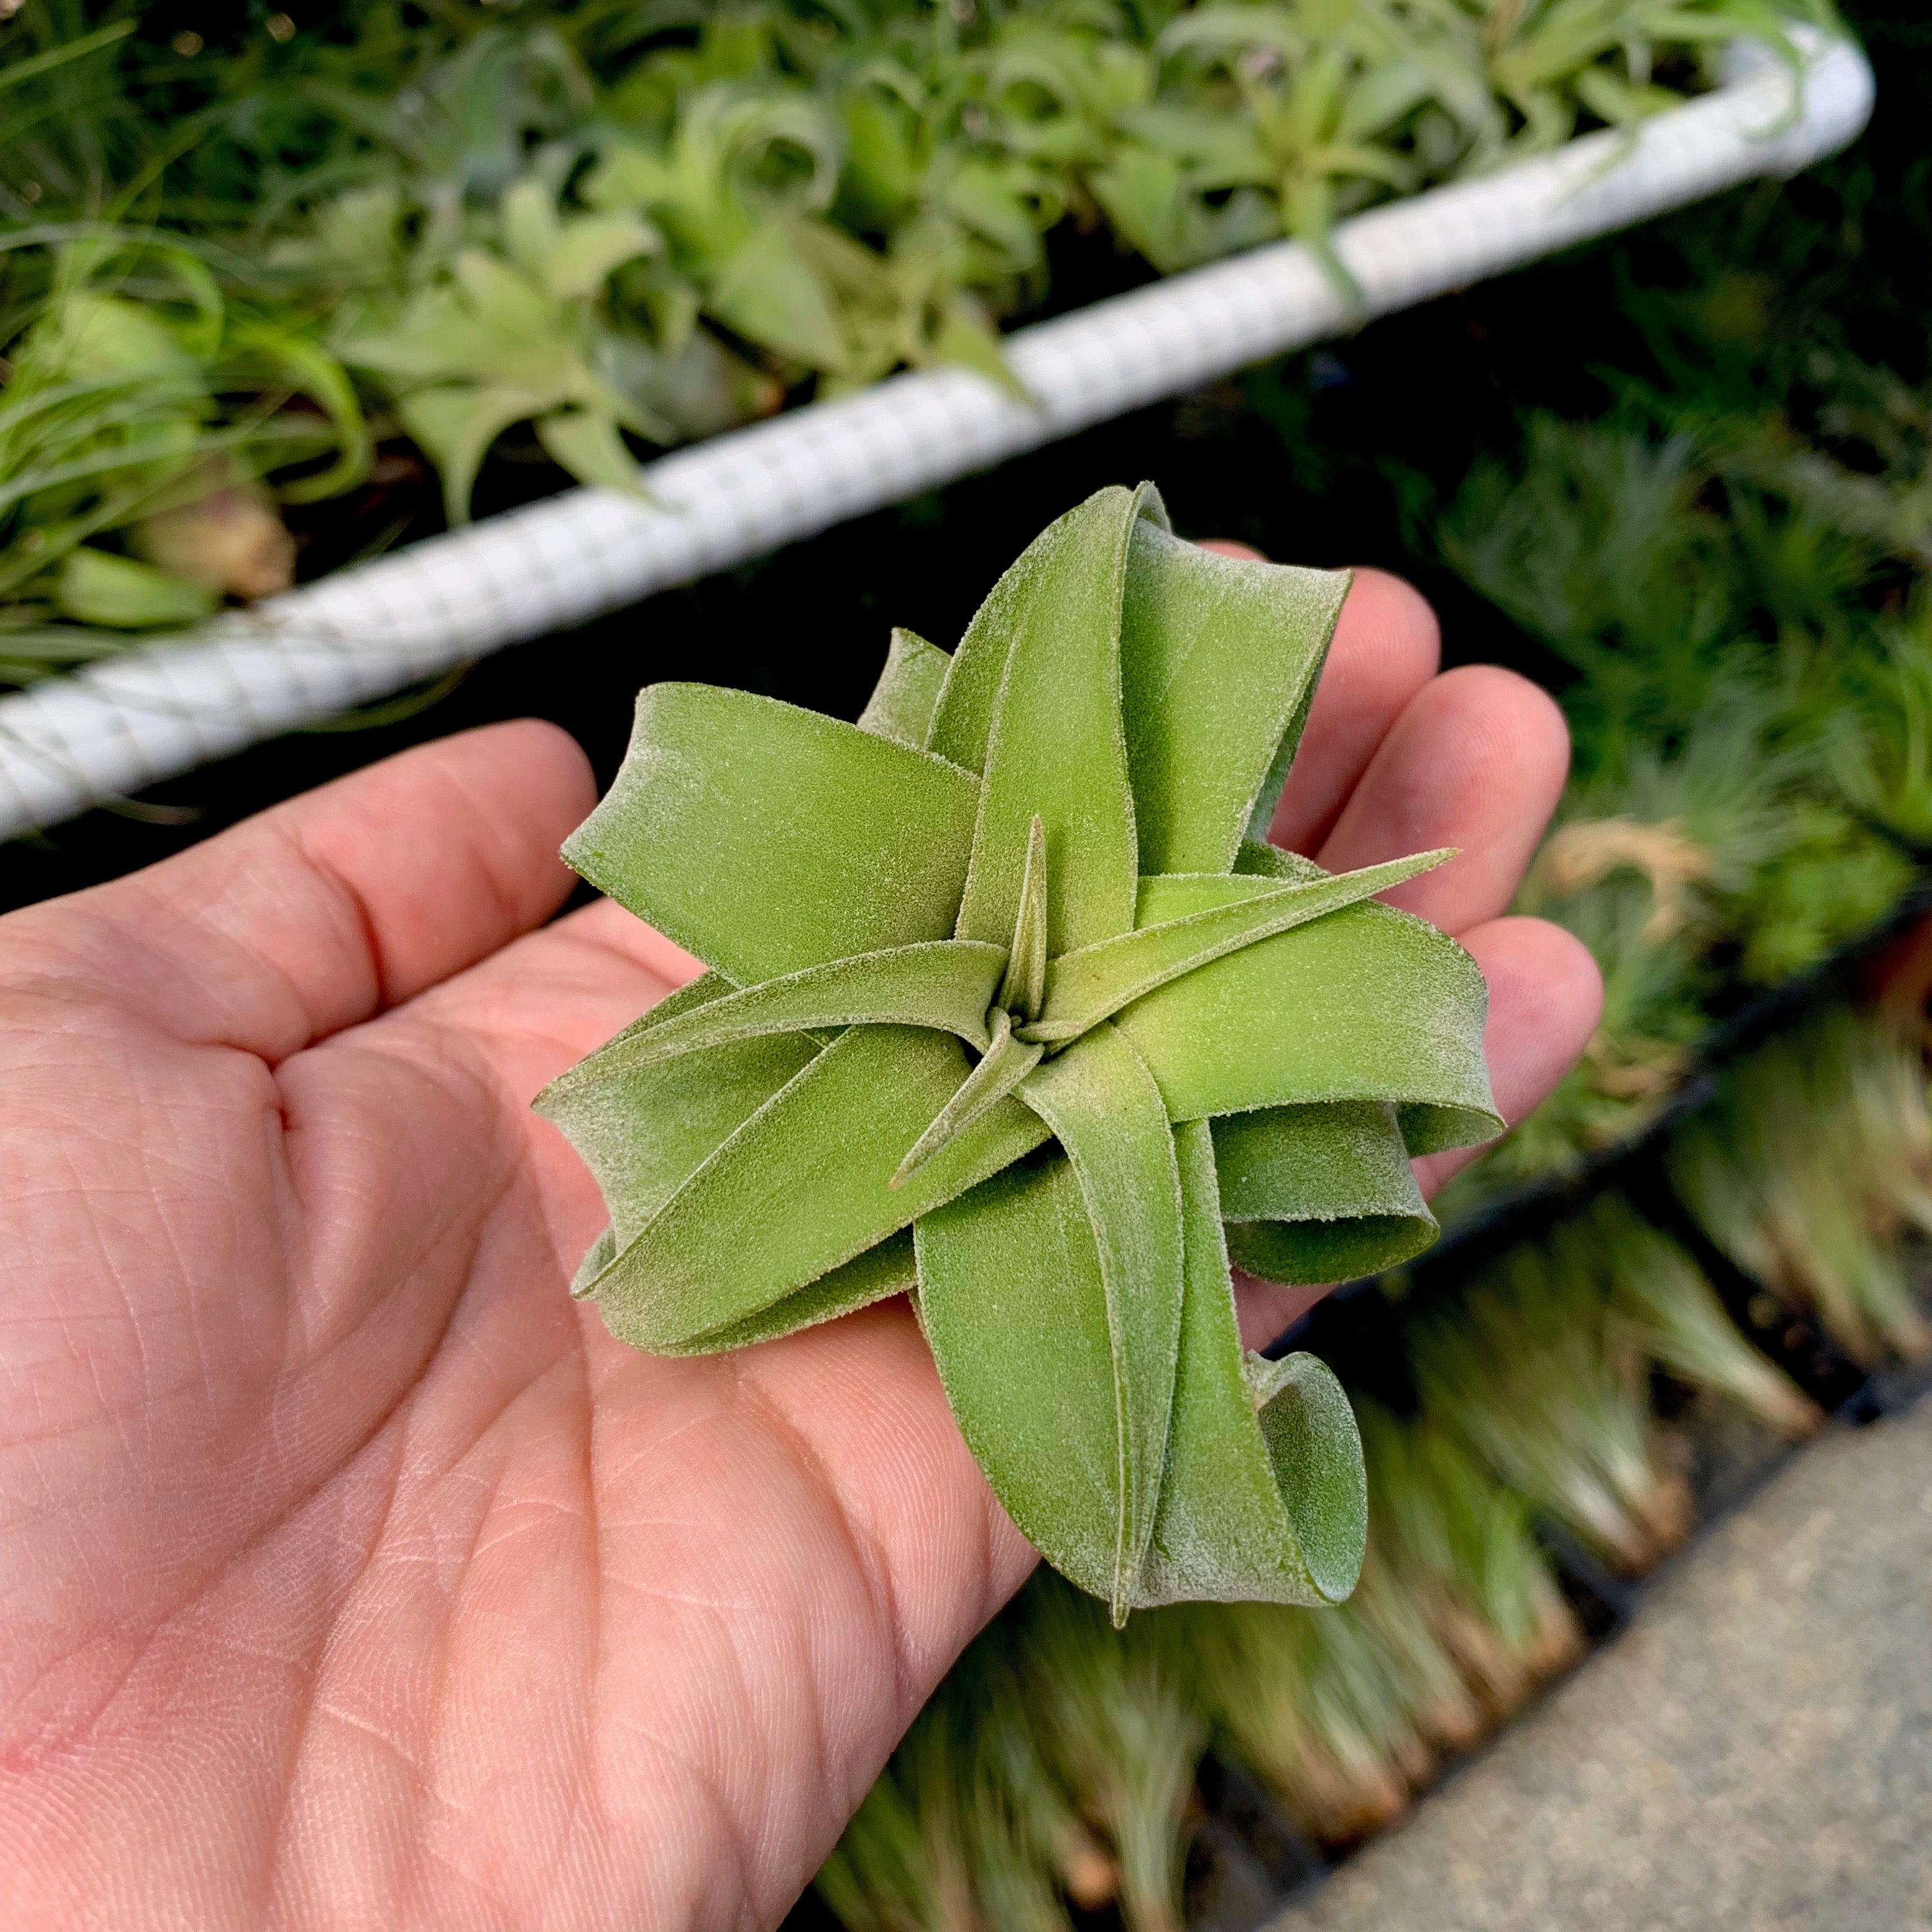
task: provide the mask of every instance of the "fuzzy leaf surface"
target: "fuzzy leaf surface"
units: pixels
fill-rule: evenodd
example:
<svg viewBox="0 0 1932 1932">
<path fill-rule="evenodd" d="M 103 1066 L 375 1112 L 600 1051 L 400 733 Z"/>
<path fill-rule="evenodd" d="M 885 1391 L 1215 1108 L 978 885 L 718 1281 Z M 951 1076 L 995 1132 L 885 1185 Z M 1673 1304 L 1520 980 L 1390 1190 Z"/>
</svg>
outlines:
<svg viewBox="0 0 1932 1932">
<path fill-rule="evenodd" d="M 810 1063 L 824 1042 L 803 1034 L 744 1041 L 700 1055 L 634 1069 L 629 1057 L 652 1031 L 732 992 L 730 982 L 709 973 L 675 992 L 546 1088 L 536 1099 L 536 1111 L 560 1126 L 598 1180 L 619 1242 L 630 1240 L 708 1156 Z"/>
<path fill-rule="evenodd" d="M 616 1257 L 596 1285 L 600 1307 L 614 1334 L 661 1353 L 682 1348 L 715 1329 L 748 1319 L 859 1255 L 1040 1144 L 1048 1130 L 1018 1100 L 1007 1099 L 895 1189 L 890 1184 L 904 1155 L 964 1079 L 969 1068 L 964 1046 L 948 1034 L 911 1028 L 862 1026 L 848 1029 L 722 1144 Z M 695 1057 L 662 1064 L 667 1069 L 698 1064 Z"/>
<path fill-rule="evenodd" d="M 1480 1055 L 1470 1052 L 1486 1012 L 1486 987 L 1473 959 L 1438 929 L 1394 909 L 1364 902 L 1214 961 L 1127 1007 L 1116 1020 L 1154 1072 L 1175 1121 L 1286 1104 L 1384 1098 L 1398 1104 L 1412 1153 L 1430 1152 L 1490 1138 L 1502 1130 Z M 1143 880 L 1141 910 L 1150 922 L 1256 896 L 1269 887 L 1245 878 L 1192 877 Z"/>
<path fill-rule="evenodd" d="M 705 1332 L 662 1352 L 674 1356 L 721 1353 L 782 1336 L 858 1310 L 894 1295 L 914 1292 L 917 1285 L 912 1232 L 905 1228 L 757 1313 Z"/>
<path fill-rule="evenodd" d="M 1070 1162 L 1054 1150 L 1006 1168 L 969 1193 L 922 1216 L 914 1226 L 922 1321 L 948 1399 L 970 1448 L 1016 1525 L 1053 1566 L 1088 1592 L 1112 1603 L 1121 1552 L 1123 1469 L 1115 1363 L 1100 1251 Z"/>
<path fill-rule="evenodd" d="M 952 660 L 949 654 L 902 626 L 892 632 L 887 660 L 867 705 L 857 722 L 859 728 L 915 748 L 923 748 Z"/>
<path fill-rule="evenodd" d="M 978 789 L 970 775 L 926 754 L 842 722 L 765 698 L 700 685 L 648 686 L 640 694 L 627 757 L 609 794 L 566 844 L 565 857 L 586 878 L 720 971 L 745 984 L 863 952 L 951 937 L 965 875 Z"/>
<path fill-rule="evenodd" d="M 992 718 L 958 937 L 1007 945 L 1020 912 L 1031 823 L 1036 816 L 1044 824 L 1047 860 L 1047 950 L 1050 956 L 1127 931 L 1133 924 L 1137 850 L 1120 700 L 1120 607 L 1128 536 L 1142 507 L 1135 494 L 1116 488 L 1102 491 L 1053 524 L 1004 575 L 988 601 L 998 607 L 987 632 L 1010 638 Z M 964 644 L 955 670 L 967 659 Z"/>
<path fill-rule="evenodd" d="M 1211 1122 L 1228 1256 L 1235 1266 L 1270 1281 L 1310 1286 L 1348 1280 L 1396 1266 L 1432 1244 L 1438 1228 L 1420 1193 L 1394 1108 L 1386 1103 L 1366 1102 L 1270 1108 L 1221 1117 Z"/>
<path fill-rule="evenodd" d="M 1048 965 L 1042 1017 L 1022 1029 L 1024 1036 L 1048 1042 L 1073 1039 L 1130 1004 L 1216 959 L 1385 890 L 1445 860 L 1449 853 L 1426 853 L 1360 871 L 1276 888 L 1217 904 L 1063 955 Z"/>
<path fill-rule="evenodd" d="M 1187 1241 L 1186 1288 L 1168 1469 L 1139 1597 L 1147 1606 L 1187 1600 L 1263 1600 L 1314 1605 L 1341 1601 L 1353 1588 L 1365 1545 L 1367 1491 L 1359 1438 L 1347 1397 L 1327 1366 L 1306 1354 L 1263 1366 L 1274 1387 L 1262 1406 L 1240 1346 L 1221 1228 L 1213 1138 L 1206 1122 L 1189 1123 L 1175 1130 Z"/>
<path fill-rule="evenodd" d="M 997 1015 L 994 1028 L 986 1052 L 902 1160 L 890 1185 L 902 1186 L 908 1176 L 1014 1091 L 1039 1064 L 1045 1049 L 1037 1044 L 1021 1041 L 1012 1030 L 1010 1014 L 1002 1009 Z"/>
<path fill-rule="evenodd" d="M 1047 1122 L 1070 1160 L 1096 1243 L 1108 1331 L 1118 1420 L 1120 1473 L 1117 1544 L 1108 1598 L 1120 1623 L 1137 1594 L 1138 1574 L 1151 1532 L 1168 1436 L 1184 1282 L 1180 1186 L 1172 1130 L 1154 1080 L 1119 1031 L 1104 1021 L 1068 1050 L 1037 1070 L 1022 1084 L 1021 1097 Z"/>
<path fill-rule="evenodd" d="M 1317 572 L 1221 556 L 1184 541 L 1144 518 L 1135 526 L 1130 548 L 1122 614 L 1121 674 L 1124 725 L 1136 807 L 1141 872 L 1148 874 L 1226 872 L 1252 819 L 1270 819 L 1352 579 L 1347 573 Z"/>
<path fill-rule="evenodd" d="M 758 983 L 680 1015 L 633 1038 L 620 1064 L 631 1068 L 745 1039 L 866 1023 L 926 1027 L 952 1034 L 983 1051 L 988 1041 L 985 1018 L 1006 962 L 1001 949 L 970 942 L 944 940 L 914 944 L 842 959 Z"/>
</svg>

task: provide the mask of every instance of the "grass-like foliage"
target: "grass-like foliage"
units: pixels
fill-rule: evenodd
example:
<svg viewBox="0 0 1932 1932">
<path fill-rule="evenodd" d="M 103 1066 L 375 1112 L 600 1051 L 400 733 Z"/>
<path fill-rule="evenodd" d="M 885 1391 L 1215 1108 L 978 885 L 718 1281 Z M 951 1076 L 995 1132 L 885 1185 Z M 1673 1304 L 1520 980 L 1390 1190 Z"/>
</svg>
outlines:
<svg viewBox="0 0 1932 1932">
<path fill-rule="evenodd" d="M 1911 881 L 1932 815 L 1932 696 L 1915 537 L 1918 459 L 1901 428 L 1892 469 L 1850 470 L 1843 443 L 1717 410 L 1730 382 L 1717 356 L 1706 388 L 1646 406 L 1676 426 L 1664 434 L 1630 412 L 1588 426 L 1534 416 L 1516 457 L 1479 464 L 1442 525 L 1444 549 L 1464 577 L 1579 674 L 1564 695 L 1576 742 L 1576 771 L 1554 829 L 1525 883 L 1519 908 L 1564 923 L 1589 945 L 1605 977 L 1605 1016 L 1584 1059 L 1538 1114 L 1458 1184 L 1448 1216 L 1500 1184 L 1560 1171 L 1638 1131 L 1688 1072 L 1713 1011 L 1798 974 L 1883 916 Z M 1856 398 L 1878 393 L 1901 426 L 1922 406 L 1900 386 L 1838 364 L 1845 429 Z"/>
<path fill-rule="evenodd" d="M 1850 1011 L 1833 1009 L 1764 1046 L 1727 1073 L 1716 1102 L 1673 1134 L 1669 1159 L 1672 1180 L 1714 1240 L 1736 1264 L 1774 1293 L 1810 1311 L 1840 1348 L 1862 1363 L 1932 1351 L 1932 1330 L 1898 1250 L 1901 1230 L 1932 1234 L 1932 1128 L 1928 1126 L 1924 1067 L 1917 1046 Z"/>
</svg>

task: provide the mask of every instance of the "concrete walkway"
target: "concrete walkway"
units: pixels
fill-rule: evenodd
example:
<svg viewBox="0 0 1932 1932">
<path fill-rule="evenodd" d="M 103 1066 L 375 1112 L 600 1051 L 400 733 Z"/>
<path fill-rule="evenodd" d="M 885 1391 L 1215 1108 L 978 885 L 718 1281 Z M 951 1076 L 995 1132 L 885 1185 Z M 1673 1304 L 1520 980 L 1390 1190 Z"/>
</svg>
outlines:
<svg viewBox="0 0 1932 1932">
<path fill-rule="evenodd" d="M 1421 1804 L 1408 1823 L 1358 1857 L 1308 1902 L 1276 1921 L 1274 1932 L 1919 1932 L 1932 1927 L 1932 1399 L 1900 1416 L 1830 1436 L 1794 1459 L 1750 1503 L 1712 1532 L 1651 1591 L 1636 1623 L 1486 1756 Z"/>
</svg>

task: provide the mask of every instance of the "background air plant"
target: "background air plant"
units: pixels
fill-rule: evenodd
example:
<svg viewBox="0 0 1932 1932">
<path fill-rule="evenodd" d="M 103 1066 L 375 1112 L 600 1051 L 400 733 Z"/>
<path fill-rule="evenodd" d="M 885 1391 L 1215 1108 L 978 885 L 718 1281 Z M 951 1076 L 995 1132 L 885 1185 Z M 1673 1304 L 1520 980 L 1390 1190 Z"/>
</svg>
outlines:
<svg viewBox="0 0 1932 1932">
<path fill-rule="evenodd" d="M 194 250 L 148 238 L 108 236 L 64 244 L 52 264 L 52 280 L 14 346 L 0 417 L 0 674 L 19 682 L 113 647 L 112 634 L 183 623 L 206 615 L 227 596 L 245 601 L 288 586 L 295 550 L 277 506 L 334 494 L 358 481 L 368 463 L 369 442 L 354 391 L 338 364 L 302 335 L 224 296 L 216 278 Z"/>
<path fill-rule="evenodd" d="M 1121 1918 L 1136 1932 L 1180 1932 L 1185 1826 L 1206 1729 L 1143 1644 L 1110 1631 L 1099 1606 L 1045 1576 L 1030 1586 L 1019 1610 L 1018 1632 L 1027 1709 L 1034 1714 L 1044 1760 L 1072 1798 L 1079 1817 L 1096 1831 L 1112 1852 Z M 1082 1904 L 1098 1903 L 1090 1882 Z"/>
<path fill-rule="evenodd" d="M 1932 1232 L 1924 1073 L 1917 1047 L 1840 1007 L 1761 1047 L 1727 1073 L 1717 1104 L 1693 1117 L 1673 1134 L 1668 1158 L 1672 1181 L 1718 1246 L 1767 1289 L 1812 1311 L 1838 1346 L 1859 1362 L 1925 1354 L 1932 1338 L 1898 1250 L 1902 1231 Z"/>
<path fill-rule="evenodd" d="M 1430 1625 L 1493 1719 L 1507 1718 L 1546 1678 L 1574 1660 L 1582 1650 L 1582 1634 L 1558 1586 L 1550 1560 L 1533 1538 L 1528 1510 L 1442 1426 L 1420 1418 L 1400 1421 L 1378 1406 L 1355 1397 L 1370 1481 L 1372 1540 L 1396 1583 Z"/>
<path fill-rule="evenodd" d="M 249 452 L 220 518 L 262 520 L 252 478 L 296 450 L 269 446 L 319 406 L 340 460 L 300 479 L 308 491 L 350 488 L 368 460 L 345 361 L 365 403 L 401 426 L 440 473 L 446 514 L 466 514 L 476 470 L 494 446 L 542 456 L 581 481 L 634 489 L 639 454 L 746 422 L 794 393 L 833 394 L 909 365 L 956 362 L 1009 384 L 996 326 L 1047 295 L 1050 237 L 1100 226 L 1165 272 L 1288 233 L 1324 255 L 1333 220 L 1363 204 L 1555 144 L 1591 118 L 1623 125 L 1700 86 L 1706 56 L 1729 37 L 1830 17 L 1814 0 L 1564 1 L 1479 8 L 1466 0 L 1276 0 L 1234 8 L 1159 0 L 988 0 L 967 9 L 888 0 L 832 10 L 777 0 L 672 16 L 591 0 L 558 0 L 511 22 L 460 0 L 422 17 L 400 3 L 254 17 L 220 32 L 172 32 L 122 0 L 46 0 L 12 20 L 0 86 L 33 97 L 0 137 L 0 218 L 8 220 L 0 346 L 23 372 L 43 358 L 24 333 L 86 298 L 62 251 L 110 248 L 130 234 L 177 254 L 247 326 L 220 343 L 177 340 L 202 367 L 196 440 Z M 209 570 L 156 579 L 83 556 L 68 600 L 92 614 L 46 625 L 44 584 L 0 578 L 17 676 L 113 646 L 116 633 L 194 616 Z M 124 559 L 144 498 L 121 490 L 98 504 L 94 548 Z M 178 296 L 152 271 L 122 286 L 178 338 Z M 14 431 L 58 466 L 62 426 L 34 418 Z M 238 548 L 232 530 L 185 542 Z"/>
<path fill-rule="evenodd" d="M 1886 610 L 1898 594 L 1897 568 L 1864 543 L 1726 476 L 1718 446 L 1685 430 L 1661 442 L 1643 428 L 1571 425 L 1535 418 L 1516 464 L 1478 466 L 1442 526 L 1444 550 L 1467 579 L 1580 673 L 1563 694 L 1576 741 L 1576 771 L 1556 826 L 1526 881 L 1519 905 L 1565 924 L 1588 944 L 1605 976 L 1606 1011 L 1586 1056 L 1540 1114 L 1454 1186 L 1442 1209 L 1451 1221 L 1502 1184 L 1575 1168 L 1586 1156 L 1630 1138 L 1672 1095 L 1713 1012 L 1742 987 L 1776 986 L 1871 927 L 1911 882 L 1914 862 L 1895 832 L 1910 837 L 1915 760 L 1915 619 Z"/>
<path fill-rule="evenodd" d="M 1614 1317 L 1629 1327 L 1632 1343 L 1646 1359 L 1687 1384 L 1725 1396 L 1781 1435 L 1794 1439 L 1814 1434 L 1824 1425 L 1824 1414 L 1781 1371 L 1746 1342 L 1708 1282 L 1683 1247 L 1636 1215 L 1617 1194 L 1604 1194 L 1553 1232 L 1550 1245 L 1559 1262 L 1582 1274 L 1593 1268 L 1606 1283 Z"/>
<path fill-rule="evenodd" d="M 1556 1257 L 1526 1244 L 1510 1250 L 1462 1292 L 1453 1306 L 1419 1322 L 1410 1334 L 1411 1358 L 1425 1416 L 1457 1436 L 1515 1490 L 1568 1528 L 1618 1569 L 1640 1574 L 1682 1540 L 1690 1527 L 1690 1496 L 1682 1474 L 1660 1462 L 1652 1430 L 1642 1359 L 1612 1324 L 1596 1283 L 1576 1277 Z"/>
</svg>

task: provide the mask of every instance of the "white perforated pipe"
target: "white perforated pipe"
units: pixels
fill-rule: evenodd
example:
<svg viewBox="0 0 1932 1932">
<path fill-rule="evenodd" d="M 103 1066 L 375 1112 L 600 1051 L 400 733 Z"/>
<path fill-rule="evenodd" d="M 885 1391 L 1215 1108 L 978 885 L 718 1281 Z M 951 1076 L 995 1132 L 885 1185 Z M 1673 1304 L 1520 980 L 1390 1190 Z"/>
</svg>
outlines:
<svg viewBox="0 0 1932 1932">
<path fill-rule="evenodd" d="M 1274 244 L 1014 333 L 1006 348 L 1031 406 L 957 369 L 902 374 L 849 399 L 812 405 L 665 456 L 649 467 L 654 508 L 611 491 L 579 488 L 358 566 L 180 636 L 0 700 L 0 837 L 41 826 L 501 647 L 631 603 L 1253 363 L 1758 176 L 1789 175 L 1849 142 L 1869 118 L 1874 88 L 1870 66 L 1852 44 L 1814 38 L 1801 85 L 1760 46 L 1733 47 L 1724 87 L 1624 133 L 1598 132 L 1548 155 L 1368 212 L 1340 225 L 1334 243 L 1364 297 L 1352 308 L 1302 244 Z"/>
</svg>

